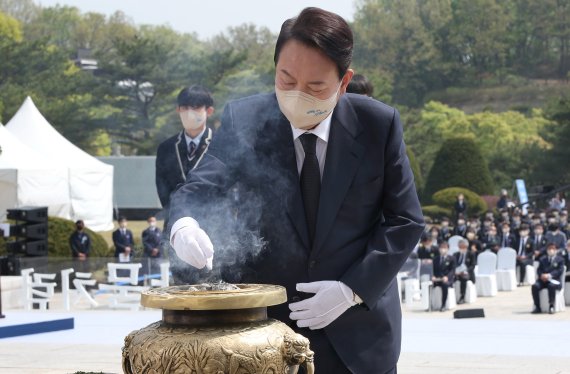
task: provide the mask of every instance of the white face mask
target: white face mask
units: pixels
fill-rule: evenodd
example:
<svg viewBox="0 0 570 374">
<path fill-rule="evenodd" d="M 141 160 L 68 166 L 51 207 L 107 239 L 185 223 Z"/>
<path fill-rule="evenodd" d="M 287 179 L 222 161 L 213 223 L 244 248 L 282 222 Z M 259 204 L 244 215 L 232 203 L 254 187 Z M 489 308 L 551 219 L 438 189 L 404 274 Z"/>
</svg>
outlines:
<svg viewBox="0 0 570 374">
<path fill-rule="evenodd" d="M 336 105 L 340 86 L 333 95 L 327 99 L 322 100 L 300 91 L 290 91 L 282 90 L 276 87 L 275 90 L 279 106 L 281 111 L 294 127 L 300 129 L 308 129 L 318 124 L 328 117 Z"/>
<path fill-rule="evenodd" d="M 205 122 L 207 117 L 205 111 L 201 110 L 197 111 L 189 109 L 179 113 L 183 126 L 187 130 L 195 130 L 200 128 Z"/>
</svg>

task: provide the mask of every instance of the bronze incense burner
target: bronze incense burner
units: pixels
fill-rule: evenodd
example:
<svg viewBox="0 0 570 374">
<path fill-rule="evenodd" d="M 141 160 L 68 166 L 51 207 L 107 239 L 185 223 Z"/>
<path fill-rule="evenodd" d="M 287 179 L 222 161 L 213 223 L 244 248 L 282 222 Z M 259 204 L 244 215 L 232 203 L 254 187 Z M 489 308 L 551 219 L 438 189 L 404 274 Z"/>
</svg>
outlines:
<svg viewBox="0 0 570 374">
<path fill-rule="evenodd" d="M 125 339 L 122 357 L 123 373 L 134 374 L 182 373 L 192 374 L 296 374 L 300 365 L 304 365 L 308 374 L 314 374 L 313 353 L 310 349 L 308 339 L 296 333 L 283 323 L 267 317 L 267 307 L 286 302 L 286 292 L 282 286 L 254 284 L 205 284 L 189 286 L 175 286 L 148 290 L 142 293 L 141 304 L 146 307 L 163 309 L 162 320 L 129 334 Z"/>
</svg>

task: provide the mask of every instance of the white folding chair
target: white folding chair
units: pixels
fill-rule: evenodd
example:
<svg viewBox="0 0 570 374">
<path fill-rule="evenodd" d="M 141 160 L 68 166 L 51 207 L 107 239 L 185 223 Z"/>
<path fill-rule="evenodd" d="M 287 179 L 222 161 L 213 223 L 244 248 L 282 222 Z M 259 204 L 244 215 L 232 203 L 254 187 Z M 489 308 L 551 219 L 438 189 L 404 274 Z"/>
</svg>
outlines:
<svg viewBox="0 0 570 374">
<path fill-rule="evenodd" d="M 441 309 L 442 301 L 442 291 L 441 287 L 433 287 L 432 290 L 430 303 L 431 301 L 432 310 L 437 310 Z M 448 296 L 446 301 L 446 305 L 445 305 L 448 310 L 455 309 L 457 305 L 456 302 L 456 295 L 454 287 L 448 287 Z"/>
<path fill-rule="evenodd" d="M 517 288 L 516 267 L 516 257 L 517 255 L 516 250 L 506 247 L 499 250 L 497 256 L 497 287 L 499 291 L 512 291 Z"/>
<path fill-rule="evenodd" d="M 469 304 L 476 302 L 477 298 L 477 291 L 474 283 L 470 280 L 467 281 L 465 296 L 464 301 Z M 454 284 L 454 288 L 456 296 L 456 302 L 458 302 L 461 296 L 460 293 L 460 282 L 455 280 Z"/>
<path fill-rule="evenodd" d="M 476 268 L 476 283 L 477 295 L 485 297 L 496 296 L 497 292 L 497 280 L 496 275 L 497 259 L 497 255 L 488 249 L 478 255 L 477 260 L 478 265 Z"/>
</svg>

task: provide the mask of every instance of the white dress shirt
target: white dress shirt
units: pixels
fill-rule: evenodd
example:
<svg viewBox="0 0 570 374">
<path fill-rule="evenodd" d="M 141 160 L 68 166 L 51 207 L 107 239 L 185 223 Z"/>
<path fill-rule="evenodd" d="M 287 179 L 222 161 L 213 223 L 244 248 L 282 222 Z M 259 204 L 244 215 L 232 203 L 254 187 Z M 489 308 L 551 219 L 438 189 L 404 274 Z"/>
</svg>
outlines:
<svg viewBox="0 0 570 374">
<path fill-rule="evenodd" d="M 196 148 L 197 149 L 200 143 L 201 139 L 205 132 L 207 128 L 205 125 L 204 128 L 197 136 L 193 138 L 191 137 L 184 131 L 184 134 L 187 146 L 187 149 L 189 149 L 190 145 L 191 141 L 192 142 L 195 144 Z"/>
<path fill-rule="evenodd" d="M 332 111 L 328 117 L 324 119 L 321 123 L 311 130 L 298 129 L 291 125 L 293 133 L 294 144 L 297 164 L 298 172 L 300 176 L 305 156 L 303 146 L 299 138 L 302 134 L 309 133 L 317 136 L 316 149 L 316 153 L 319 164 L 321 180 L 323 176 L 325 162 L 332 117 Z"/>
</svg>

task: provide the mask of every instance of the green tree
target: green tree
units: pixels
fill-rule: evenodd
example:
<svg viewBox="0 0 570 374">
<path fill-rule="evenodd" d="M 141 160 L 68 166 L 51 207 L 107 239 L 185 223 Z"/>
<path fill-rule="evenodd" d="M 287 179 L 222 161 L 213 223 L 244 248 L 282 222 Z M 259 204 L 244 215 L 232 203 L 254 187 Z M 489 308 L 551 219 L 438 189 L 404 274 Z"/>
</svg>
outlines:
<svg viewBox="0 0 570 374">
<path fill-rule="evenodd" d="M 554 121 L 544 129 L 544 136 L 552 142 L 552 148 L 546 152 L 539 154 L 539 165 L 535 170 L 535 178 L 542 183 L 558 185 L 570 183 L 570 166 L 568 162 L 570 159 L 570 129 L 570 97 L 562 97 L 548 104 L 547 113 L 548 117 Z"/>
<path fill-rule="evenodd" d="M 493 194 L 494 190 L 493 182 L 486 162 L 482 156 L 479 148 L 473 140 L 469 138 L 452 138 L 443 142 L 427 179 L 424 194 L 428 198 L 438 191 L 448 187 L 461 187 L 466 188 L 481 195 Z"/>
</svg>

